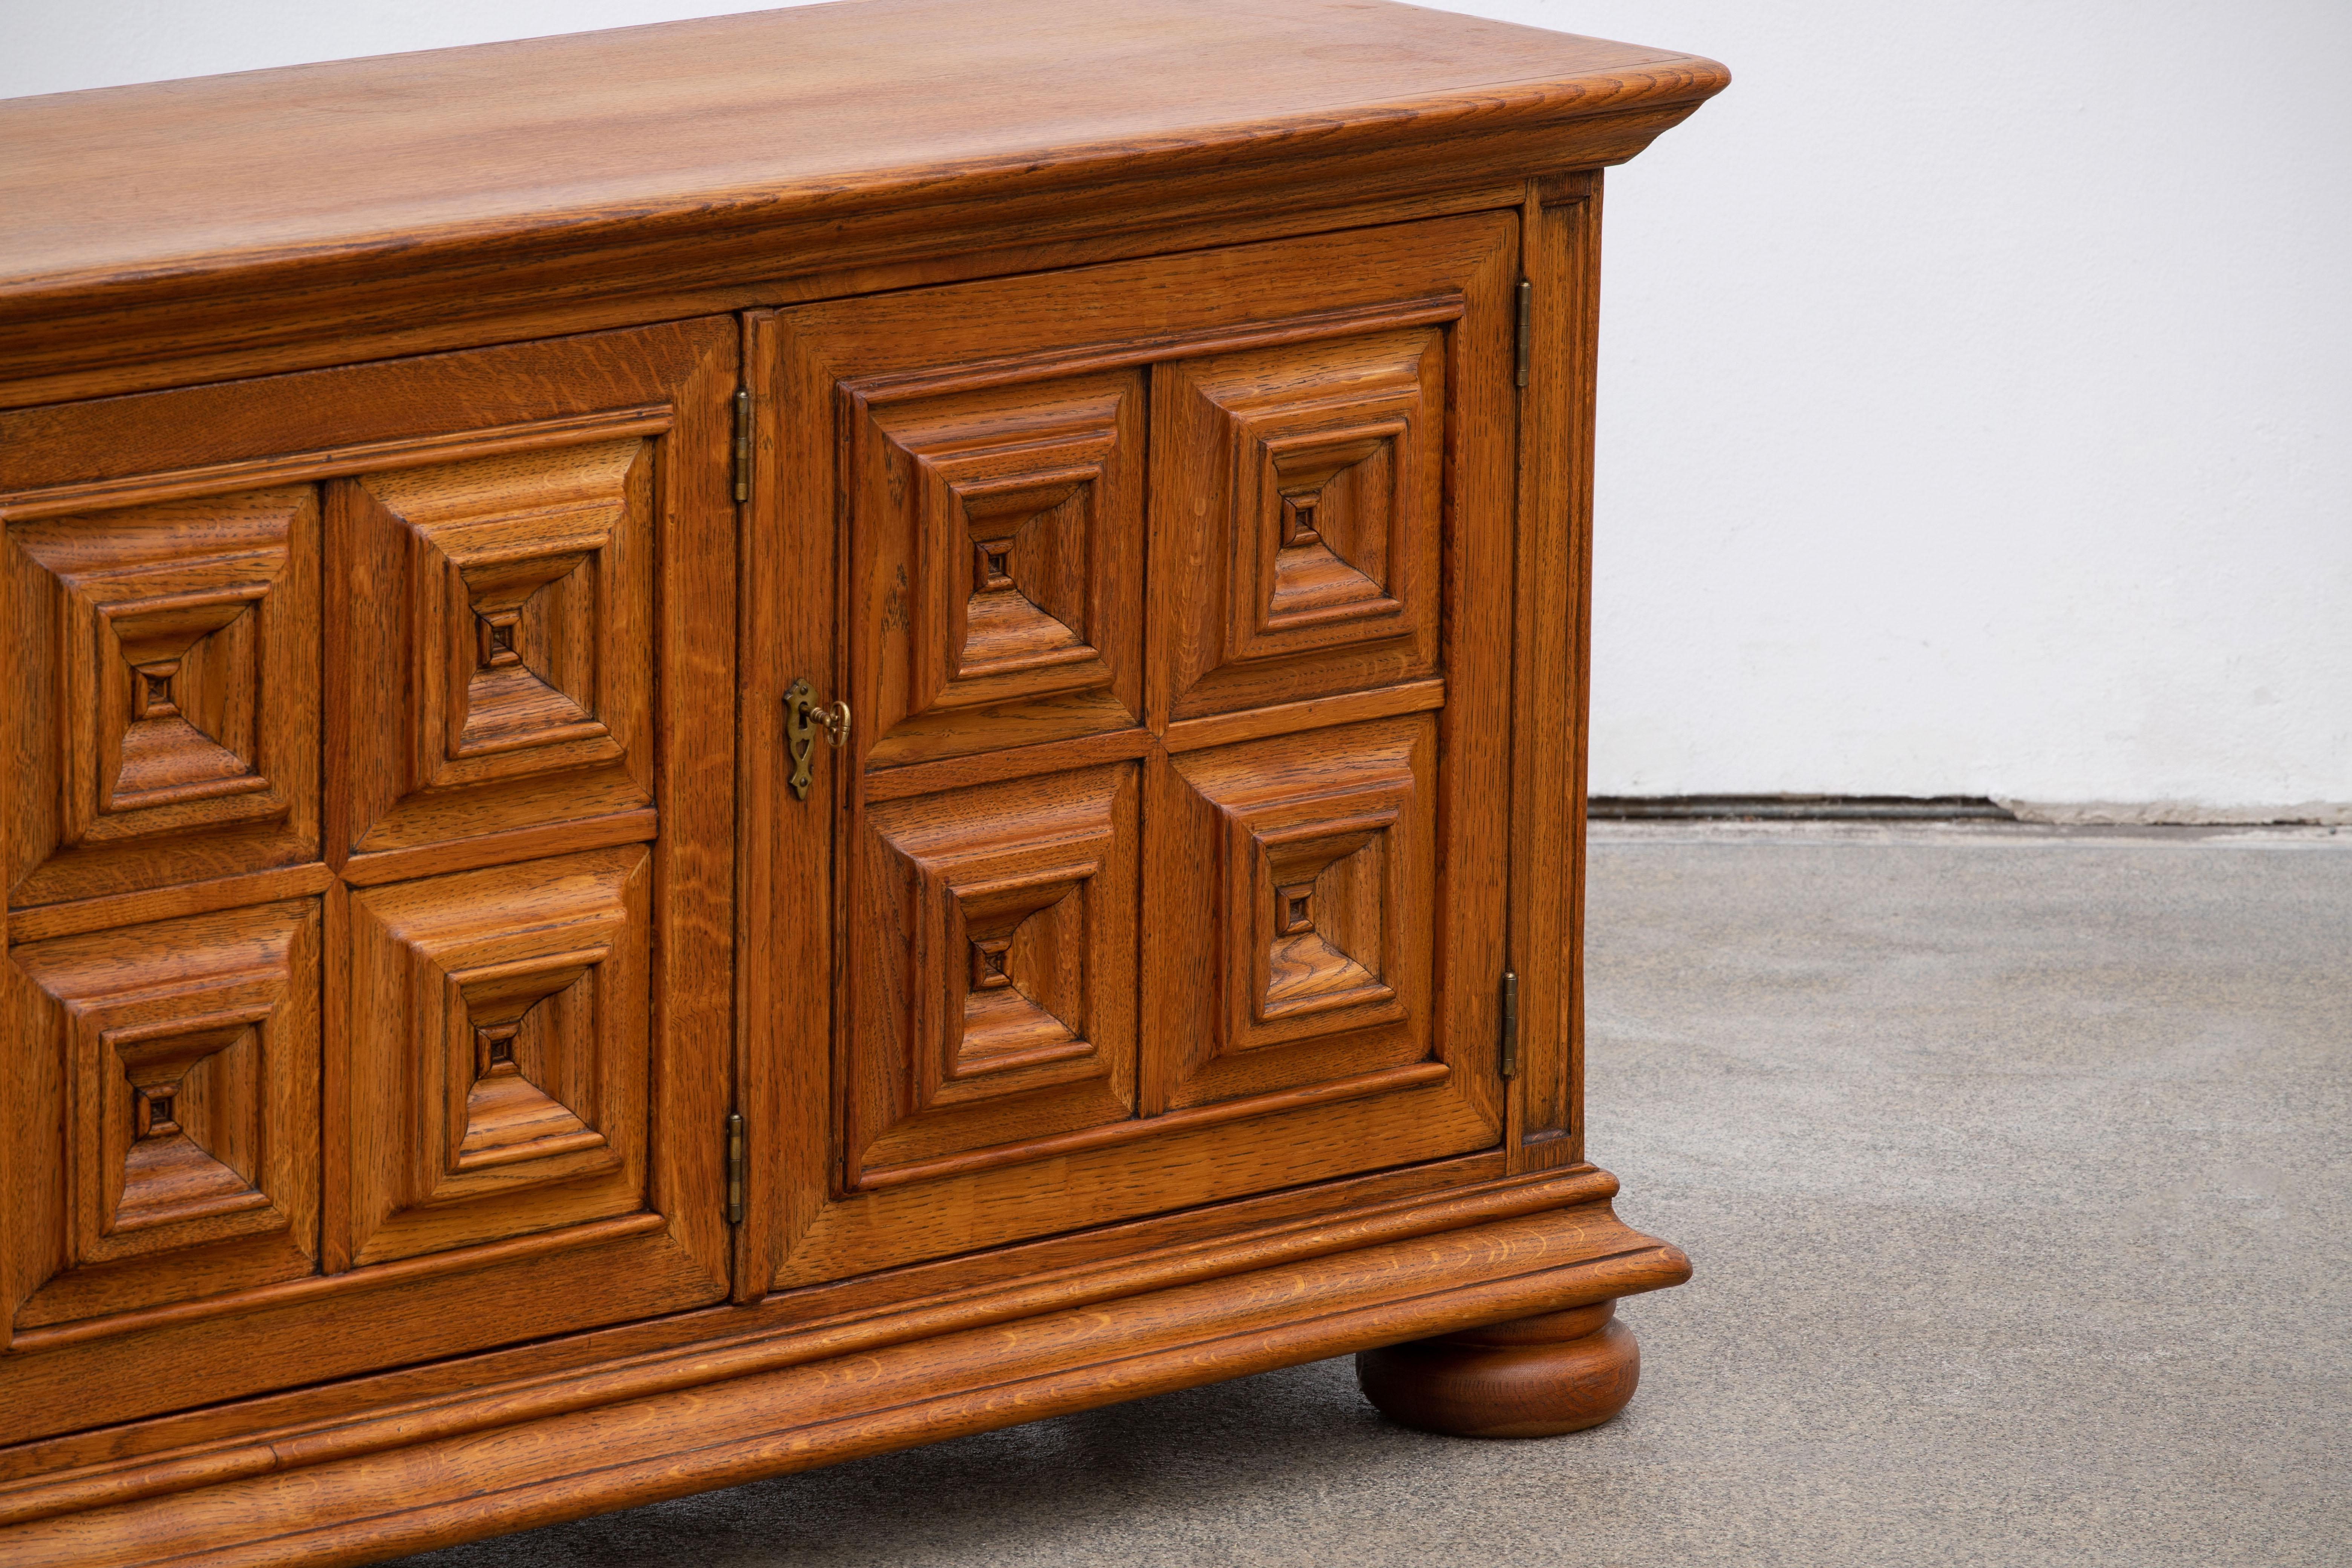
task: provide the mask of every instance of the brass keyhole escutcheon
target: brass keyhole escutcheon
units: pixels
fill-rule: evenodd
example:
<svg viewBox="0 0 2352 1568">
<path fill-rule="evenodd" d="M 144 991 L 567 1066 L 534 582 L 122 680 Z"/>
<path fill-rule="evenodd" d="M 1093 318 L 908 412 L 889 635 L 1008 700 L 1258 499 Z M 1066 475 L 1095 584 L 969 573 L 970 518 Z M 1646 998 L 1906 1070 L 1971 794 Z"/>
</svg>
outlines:
<svg viewBox="0 0 2352 1568">
<path fill-rule="evenodd" d="M 785 692 L 785 734 L 793 768 L 788 781 L 797 798 L 805 799 L 812 781 L 814 745 L 820 731 L 836 750 L 847 744 L 852 719 L 846 700 L 837 700 L 829 707 L 818 707 L 811 683 L 804 677 L 796 679 Z"/>
</svg>

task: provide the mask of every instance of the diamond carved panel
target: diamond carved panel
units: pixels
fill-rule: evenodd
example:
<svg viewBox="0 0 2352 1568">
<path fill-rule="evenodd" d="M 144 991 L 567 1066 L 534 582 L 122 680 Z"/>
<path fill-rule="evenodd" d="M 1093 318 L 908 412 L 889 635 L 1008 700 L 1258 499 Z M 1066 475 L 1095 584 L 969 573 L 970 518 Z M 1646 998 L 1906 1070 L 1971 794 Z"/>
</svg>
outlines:
<svg viewBox="0 0 2352 1568">
<path fill-rule="evenodd" d="M 338 483 L 331 497 L 352 542 L 347 707 L 352 722 L 348 842 L 362 852 L 643 806 L 652 799 L 650 744 L 653 444 L 635 437 L 514 453 L 440 467 L 394 470 Z"/>
<path fill-rule="evenodd" d="M 1404 502 L 1411 475 L 1409 423 L 1394 419 L 1318 434 L 1262 437 L 1254 442 L 1260 467 L 1256 489 L 1261 514 L 1254 530 L 1236 533 L 1235 581 L 1243 586 L 1232 599 L 1227 656 L 1237 660 L 1278 655 L 1318 645 L 1317 639 L 1285 636 L 1305 630 L 1385 621 L 1402 616 L 1405 602 L 1390 589 L 1391 564 L 1410 563 L 1398 531 L 1409 511 Z M 1376 412 L 1381 404 L 1410 407 L 1416 396 L 1394 394 L 1366 400 Z M 1348 640 L 1362 637 L 1364 627 L 1349 626 Z M 1375 627 L 1372 635 L 1392 635 L 1395 627 Z"/>
<path fill-rule="evenodd" d="M 28 1202 L 12 1218 L 5 1244 L 15 1328 L 29 1328 L 232 1290 L 313 1272 L 317 1252 L 319 909 L 306 900 L 22 944 L 10 956 L 33 1002 L 18 1068 L 46 1054 L 49 1070 L 13 1079 L 9 1096 L 19 1111 L 56 1095 L 51 1111 L 14 1127 L 18 1194 L 53 1193 L 54 1205 Z"/>
<path fill-rule="evenodd" d="M 852 1174 L 1121 1119 L 1133 1113 L 1137 785 L 1133 763 L 869 805 L 860 864 L 860 946 L 853 990 Z"/>
<path fill-rule="evenodd" d="M 960 939 L 970 958 L 952 1043 L 946 1047 L 938 1076 L 925 1075 L 924 1103 L 938 1106 L 971 1097 L 976 1079 L 1020 1068 L 1090 1056 L 1095 1050 L 1087 1032 L 1086 966 L 1088 886 L 1103 868 L 1100 858 L 1089 858 L 1009 878 L 977 880 L 948 879 L 943 886 L 951 930 L 949 952 Z"/>
<path fill-rule="evenodd" d="M 1316 816 L 1297 826 L 1277 826 L 1262 816 L 1250 826 L 1255 891 L 1250 947 L 1257 956 L 1250 983 L 1251 1026 L 1337 1010 L 1377 1007 L 1384 1019 L 1402 1016 L 1394 989 L 1382 977 L 1396 972 L 1395 927 L 1402 894 L 1396 884 L 1402 859 L 1392 839 L 1411 795 L 1408 787 L 1375 789 L 1316 803 Z M 1236 1031 L 1241 1047 L 1267 1041 Z"/>
<path fill-rule="evenodd" d="M 315 633 L 318 521 L 314 492 L 306 486 L 183 500 L 108 512 L 18 522 L 8 530 L 16 665 L 26 690 L 53 690 L 56 700 L 12 704 L 18 756 L 30 764 L 10 810 L 7 864 L 11 902 L 22 906 L 289 863 L 316 852 L 318 698 Z"/>
<path fill-rule="evenodd" d="M 1434 721 L 1420 717 L 1292 734 L 1171 758 L 1152 832 L 1150 928 L 1181 956 L 1153 970 L 1173 977 L 1174 991 L 1146 999 L 1168 1046 L 1150 1091 L 1172 1107 L 1331 1079 L 1425 1059 L 1433 1043 L 1429 1008 L 1434 829 Z"/>
<path fill-rule="evenodd" d="M 110 1060 L 100 1059 L 100 1074 L 116 1099 L 115 1078 L 129 1090 L 130 1114 L 102 1113 L 108 1192 L 99 1209 L 100 1231 L 107 1237 L 150 1226 L 268 1207 L 269 1197 L 256 1185 L 262 1128 L 258 1082 L 259 1029 L 271 1009 L 248 1007 L 155 1025 L 105 1031 L 101 1037 Z"/>
<path fill-rule="evenodd" d="M 1163 367 L 1155 384 L 1154 570 L 1171 630 L 1158 656 L 1172 717 L 1186 717 L 1418 679 L 1437 673 L 1444 468 L 1445 333 L 1431 327 L 1287 345 Z"/>
<path fill-rule="evenodd" d="M 352 1242 L 354 1262 L 378 1261 L 633 1212 L 642 1206 L 650 1030 L 648 969 L 651 858 L 643 845 L 358 890 L 351 899 Z"/>
<path fill-rule="evenodd" d="M 877 722 L 873 760 L 887 763 L 976 748 L 984 734 L 970 719 L 972 709 L 1018 710 L 1024 731 L 1043 739 L 1133 725 L 1140 707 L 1142 400 L 1139 374 L 1125 372 L 884 404 L 866 409 L 859 428 L 857 518 L 851 543 L 861 553 L 857 649 L 871 651 L 860 676 Z"/>
</svg>

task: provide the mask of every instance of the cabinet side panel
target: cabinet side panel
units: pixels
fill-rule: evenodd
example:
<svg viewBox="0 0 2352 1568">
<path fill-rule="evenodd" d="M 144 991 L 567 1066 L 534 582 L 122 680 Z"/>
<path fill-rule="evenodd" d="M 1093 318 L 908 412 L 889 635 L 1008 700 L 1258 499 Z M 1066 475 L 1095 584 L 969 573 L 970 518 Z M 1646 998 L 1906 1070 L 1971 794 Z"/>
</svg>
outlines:
<svg viewBox="0 0 2352 1568">
<path fill-rule="evenodd" d="M 1514 1171 L 1552 1168 L 1581 1160 L 1582 934 L 1595 343 L 1598 321 L 1600 174 L 1549 184 L 1549 199 L 1531 189 L 1525 234 L 1525 272 L 1532 286 L 1528 383 L 1521 394 L 1514 839 L 1518 847 L 1512 896 L 1512 956 L 1519 980 L 1519 1068 L 1512 1152 Z"/>
</svg>

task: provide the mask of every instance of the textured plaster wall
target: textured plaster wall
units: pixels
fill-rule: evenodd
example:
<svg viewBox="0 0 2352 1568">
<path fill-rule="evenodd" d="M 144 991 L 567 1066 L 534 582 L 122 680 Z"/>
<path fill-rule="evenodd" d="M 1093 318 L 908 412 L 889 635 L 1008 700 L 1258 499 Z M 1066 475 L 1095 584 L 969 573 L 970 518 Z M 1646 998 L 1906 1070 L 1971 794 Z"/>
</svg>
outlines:
<svg viewBox="0 0 2352 1568">
<path fill-rule="evenodd" d="M 2339 79 L 2352 50 L 2352 5 L 2331 0 L 1863 3 L 1833 0 L 1454 0 L 1450 9 L 1711 53 L 1736 71 L 1733 89 L 1611 181 L 1602 370 L 1592 787 L 1604 794 L 1795 792 L 1988 795 L 2047 803 L 2162 803 L 2193 816 L 2352 801 L 2352 103 Z M 324 6 L 282 0 L 0 0 L 2 96 L 752 9 L 697 0 L 437 0 Z"/>
</svg>

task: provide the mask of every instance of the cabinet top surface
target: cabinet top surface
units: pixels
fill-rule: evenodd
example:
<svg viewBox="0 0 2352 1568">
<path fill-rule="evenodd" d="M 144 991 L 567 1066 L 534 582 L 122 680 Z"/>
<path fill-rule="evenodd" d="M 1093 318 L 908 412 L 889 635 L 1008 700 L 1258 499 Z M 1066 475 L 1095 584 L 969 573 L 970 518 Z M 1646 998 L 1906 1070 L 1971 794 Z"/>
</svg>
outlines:
<svg viewBox="0 0 2352 1568">
<path fill-rule="evenodd" d="M 1372 0 L 856 0 L 751 15 L 0 101 L 0 298 L 47 295 L 259 266 L 362 257 L 435 239 L 461 242 L 805 211 L 864 208 L 918 189 L 929 200 L 965 182 L 978 198 L 1006 176 L 1088 183 L 1167 165 L 1310 156 L 1336 138 L 1416 137 L 1704 99 L 1728 79 L 1711 60 Z"/>
</svg>

